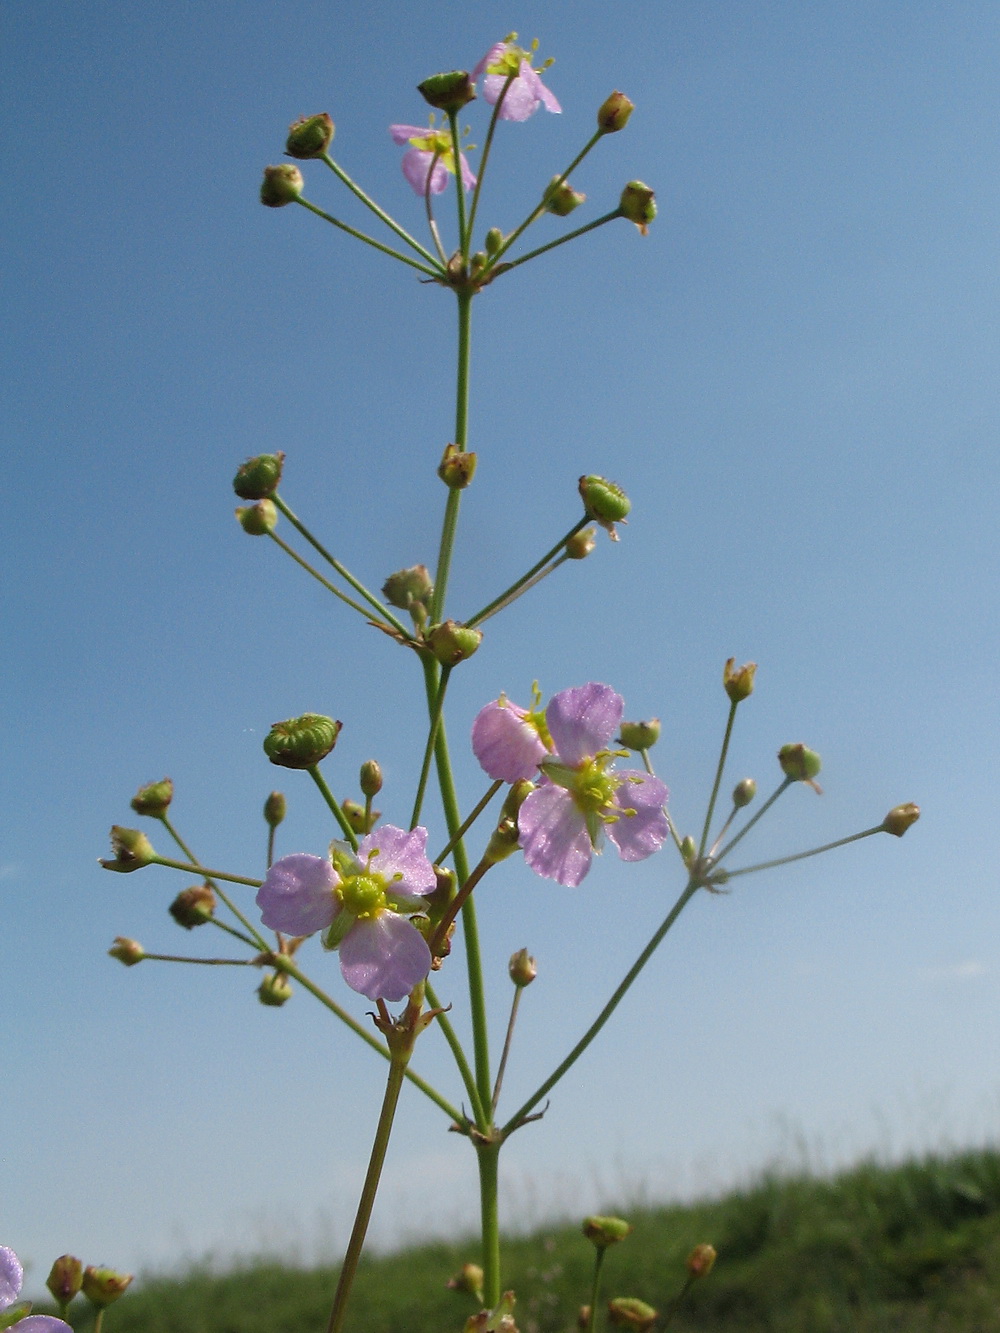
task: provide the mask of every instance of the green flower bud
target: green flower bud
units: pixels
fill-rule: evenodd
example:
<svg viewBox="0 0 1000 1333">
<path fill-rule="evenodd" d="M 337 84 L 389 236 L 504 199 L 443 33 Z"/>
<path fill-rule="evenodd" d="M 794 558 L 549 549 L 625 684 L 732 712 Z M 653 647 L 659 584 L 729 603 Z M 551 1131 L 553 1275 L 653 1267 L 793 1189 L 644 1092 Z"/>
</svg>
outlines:
<svg viewBox="0 0 1000 1333">
<path fill-rule="evenodd" d="M 651 1306 L 644 1302 L 635 1298 L 616 1298 L 608 1303 L 608 1320 L 614 1326 L 635 1330 L 639 1333 L 644 1333 L 652 1328 L 658 1316 L 658 1312 Z"/>
<path fill-rule="evenodd" d="M 326 112 L 308 117 L 302 117 L 290 126 L 285 150 L 287 155 L 297 159 L 304 160 L 323 157 L 334 137 L 335 127 L 331 118 Z"/>
<path fill-rule="evenodd" d="M 432 921 L 437 924 L 455 895 L 457 882 L 454 872 L 445 867 L 435 865 L 436 888 L 429 894 L 425 895 L 423 900 Z"/>
<path fill-rule="evenodd" d="M 137 814 L 157 818 L 161 818 L 171 804 L 173 793 L 173 783 L 168 777 L 161 781 L 148 784 L 140 788 L 130 802 L 131 807 Z"/>
<path fill-rule="evenodd" d="M 512 784 L 504 800 L 501 810 L 502 816 L 509 818 L 516 818 L 521 806 L 537 785 L 529 779 L 520 779 Z"/>
<path fill-rule="evenodd" d="M 264 751 L 273 764 L 294 769 L 308 769 L 317 764 L 333 750 L 343 723 L 322 715 L 306 714 L 273 725 L 263 744 Z"/>
<path fill-rule="evenodd" d="M 596 529 L 588 528 L 575 533 L 565 544 L 566 555 L 571 559 L 578 560 L 586 558 L 594 550 L 596 543 Z"/>
<path fill-rule="evenodd" d="M 627 96 L 619 91 L 615 91 L 606 100 L 599 109 L 597 115 L 598 128 L 604 133 L 613 133 L 622 130 L 627 123 L 634 109 L 634 105 Z"/>
<path fill-rule="evenodd" d="M 694 1248 L 686 1258 L 686 1267 L 691 1277 L 697 1279 L 707 1276 L 711 1271 L 717 1257 L 717 1252 L 711 1244 L 701 1243 Z"/>
<path fill-rule="evenodd" d="M 619 738 L 621 742 L 626 748 L 639 752 L 647 750 L 657 743 L 661 733 L 661 723 L 657 717 L 648 721 L 632 722 L 625 722 L 621 723 Z"/>
<path fill-rule="evenodd" d="M 194 885 L 178 894 L 168 910 L 177 924 L 188 930 L 207 923 L 214 914 L 216 903 L 215 894 L 210 884 Z"/>
<path fill-rule="evenodd" d="M 414 605 L 427 606 L 433 594 L 433 584 L 427 566 L 420 564 L 394 573 L 387 578 L 382 587 L 382 593 L 390 605 L 409 611 Z"/>
<path fill-rule="evenodd" d="M 273 829 L 279 826 L 285 820 L 287 809 L 287 802 L 285 796 L 280 791 L 272 791 L 264 803 L 263 814 L 264 818 L 269 827 Z"/>
<path fill-rule="evenodd" d="M 244 531 L 249 535 L 257 536 L 266 535 L 273 531 L 278 521 L 278 510 L 272 501 L 268 499 L 263 499 L 248 507 L 236 507 L 235 514 Z"/>
<path fill-rule="evenodd" d="M 107 869 L 125 873 L 133 871 L 148 865 L 156 856 L 154 849 L 144 834 L 139 831 L 119 826 L 113 826 L 110 834 L 114 859 L 100 859 L 100 864 Z"/>
<path fill-rule="evenodd" d="M 347 797 L 341 803 L 341 808 L 344 815 L 354 832 L 362 835 L 370 832 L 381 815 L 381 811 L 373 809 L 366 814 L 366 807 Z"/>
<path fill-rule="evenodd" d="M 516 819 L 504 815 L 499 821 L 488 842 L 482 859 L 489 864 L 497 864 L 513 855 L 519 849 L 519 831 Z"/>
<path fill-rule="evenodd" d="M 526 948 L 523 948 L 511 956 L 508 966 L 509 976 L 514 985 L 519 988 L 524 988 L 532 982 L 537 975 L 537 969 L 536 960 L 529 955 Z"/>
<path fill-rule="evenodd" d="M 895 806 L 886 816 L 882 826 L 885 831 L 901 838 L 909 827 L 920 818 L 920 807 L 911 802 Z"/>
<path fill-rule="evenodd" d="M 793 780 L 811 783 L 821 769 L 821 760 L 819 755 L 801 743 L 783 745 L 778 753 L 778 760 L 784 774 Z"/>
<path fill-rule="evenodd" d="M 451 619 L 435 626 L 427 636 L 427 642 L 433 654 L 442 665 L 453 666 L 473 655 L 480 645 L 483 635 L 479 629 L 466 626 Z"/>
<path fill-rule="evenodd" d="M 257 990 L 258 998 L 261 1004 L 270 1007 L 280 1007 L 292 996 L 292 986 L 286 975 L 282 972 L 276 972 L 265 976 Z"/>
<path fill-rule="evenodd" d="M 233 488 L 238 497 L 248 500 L 259 500 L 272 498 L 280 482 L 285 454 L 280 451 L 274 454 L 264 454 L 248 459 L 238 470 L 233 481 Z"/>
<path fill-rule="evenodd" d="M 361 766 L 359 776 L 359 783 L 362 793 L 367 797 L 375 797 L 383 787 L 383 777 L 381 768 L 376 760 L 367 760 Z"/>
<path fill-rule="evenodd" d="M 452 490 L 466 489 L 472 482 L 477 467 L 477 453 L 461 451 L 455 443 L 448 443 L 437 471 L 438 476 Z"/>
<path fill-rule="evenodd" d="M 642 235 L 648 234 L 648 225 L 655 219 L 657 212 L 654 192 L 641 181 L 636 180 L 628 183 L 623 190 L 619 205 L 622 216 L 636 225 Z"/>
<path fill-rule="evenodd" d="M 108 950 L 109 956 L 117 959 L 127 966 L 132 966 L 142 961 L 146 956 L 145 952 L 138 942 L 129 938 L 120 936 L 115 938 L 112 948 Z"/>
<path fill-rule="evenodd" d="M 605 529 L 613 540 L 618 540 L 614 525 L 617 522 L 625 522 L 631 508 L 630 500 L 620 487 L 604 478 L 594 475 L 586 475 L 579 479 L 579 490 L 587 515 Z"/>
<path fill-rule="evenodd" d="M 465 1263 L 459 1271 L 446 1284 L 448 1289 L 471 1295 L 481 1304 L 483 1300 L 483 1288 L 484 1274 L 483 1270 L 479 1265 L 472 1263 Z"/>
<path fill-rule="evenodd" d="M 498 227 L 493 227 L 487 233 L 485 239 L 485 247 L 487 253 L 491 258 L 497 254 L 504 240 L 504 234 Z"/>
<path fill-rule="evenodd" d="M 451 113 L 456 113 L 476 98 L 474 81 L 467 71 L 451 71 L 431 76 L 418 85 L 417 89 L 431 107 Z"/>
<path fill-rule="evenodd" d="M 738 668 L 734 668 L 735 658 L 731 658 L 726 661 L 724 668 L 723 680 L 725 691 L 732 702 L 739 703 L 748 697 L 753 692 L 756 667 L 756 663 L 747 663 Z"/>
<path fill-rule="evenodd" d="M 583 1235 L 587 1238 L 600 1250 L 625 1240 L 633 1229 L 632 1225 L 620 1218 L 607 1216 L 594 1215 L 584 1219 L 582 1226 Z"/>
<path fill-rule="evenodd" d="M 544 194 L 545 210 L 553 215 L 561 217 L 567 216 L 586 200 L 586 195 L 573 189 L 567 180 L 562 180 L 557 176 L 552 179 Z"/>
<path fill-rule="evenodd" d="M 695 859 L 697 851 L 696 844 L 692 836 L 688 835 L 682 839 L 680 846 L 680 853 L 686 866 L 691 866 Z"/>
<path fill-rule="evenodd" d="M 260 193 L 260 202 L 269 207 L 281 207 L 298 200 L 305 184 L 300 170 L 292 164 L 283 163 L 265 168 Z"/>
<path fill-rule="evenodd" d="M 732 799 L 735 807 L 741 809 L 750 804 L 755 798 L 757 791 L 757 785 L 754 779 L 747 778 L 740 781 L 733 790 Z"/>
<path fill-rule="evenodd" d="M 108 1268 L 96 1268 L 89 1265 L 84 1271 L 81 1285 L 84 1296 L 99 1309 L 105 1308 L 120 1298 L 133 1280 L 133 1275 L 119 1273 Z"/>
<path fill-rule="evenodd" d="M 55 1260 L 46 1281 L 46 1285 L 59 1306 L 65 1311 L 66 1307 L 80 1291 L 82 1284 L 83 1266 L 80 1260 L 73 1255 L 65 1254 Z"/>
</svg>

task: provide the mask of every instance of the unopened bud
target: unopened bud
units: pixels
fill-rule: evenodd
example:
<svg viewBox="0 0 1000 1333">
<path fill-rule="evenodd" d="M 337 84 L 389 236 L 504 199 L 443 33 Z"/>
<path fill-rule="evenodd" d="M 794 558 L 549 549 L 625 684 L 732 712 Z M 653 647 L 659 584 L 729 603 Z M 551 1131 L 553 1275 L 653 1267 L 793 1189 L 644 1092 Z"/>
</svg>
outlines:
<svg viewBox="0 0 1000 1333">
<path fill-rule="evenodd" d="M 586 195 L 573 189 L 567 180 L 562 180 L 557 176 L 552 179 L 544 194 L 544 203 L 546 211 L 556 216 L 563 217 L 567 216 L 586 200 Z"/>
<path fill-rule="evenodd" d="M 418 90 L 431 107 L 454 114 L 476 98 L 475 83 L 467 71 L 452 71 L 431 76 L 416 86 Z"/>
<path fill-rule="evenodd" d="M 605 101 L 598 110 L 597 117 L 598 128 L 604 133 L 613 133 L 622 130 L 625 126 L 634 109 L 634 105 L 628 97 L 619 91 L 614 91 Z"/>
<path fill-rule="evenodd" d="M 191 887 L 179 893 L 168 909 L 175 922 L 184 928 L 189 930 L 208 922 L 214 914 L 216 904 L 215 893 L 208 883 Z"/>
<path fill-rule="evenodd" d="M 730 658 L 725 663 L 723 675 L 724 688 L 731 702 L 738 703 L 747 698 L 753 692 L 756 667 L 756 663 L 747 663 L 735 669 L 735 658 Z"/>
<path fill-rule="evenodd" d="M 625 1240 L 633 1229 L 632 1225 L 621 1218 L 595 1215 L 585 1218 L 582 1227 L 583 1234 L 600 1250 Z"/>
<path fill-rule="evenodd" d="M 508 966 L 509 976 L 514 985 L 519 988 L 527 987 L 537 976 L 537 969 L 536 960 L 529 955 L 526 948 L 523 948 L 511 956 Z"/>
<path fill-rule="evenodd" d="M 82 1262 L 73 1255 L 65 1254 L 55 1260 L 45 1283 L 53 1297 L 63 1310 L 81 1290 L 83 1270 Z"/>
<path fill-rule="evenodd" d="M 576 1322 L 576 1326 L 580 1333 L 587 1333 L 591 1325 L 591 1320 L 592 1308 L 589 1304 L 585 1304 L 579 1307 Z"/>
<path fill-rule="evenodd" d="M 691 835 L 687 835 L 682 840 L 680 846 L 680 853 L 686 866 L 691 866 L 696 858 L 697 848 L 694 839 Z"/>
<path fill-rule="evenodd" d="M 140 788 L 130 802 L 132 810 L 139 814 L 156 818 L 161 818 L 171 804 L 173 793 L 173 784 L 170 778 L 166 778 L 161 781 L 148 784 Z"/>
<path fill-rule="evenodd" d="M 620 727 L 619 738 L 621 742 L 626 748 L 639 752 L 647 750 L 657 743 L 661 733 L 661 723 L 657 717 L 648 721 L 630 722 L 623 722 Z"/>
<path fill-rule="evenodd" d="M 367 760 L 360 766 L 359 783 L 362 793 L 367 797 L 374 797 L 382 789 L 383 777 L 381 768 L 376 760 Z"/>
<path fill-rule="evenodd" d="M 696 1246 L 686 1258 L 686 1267 L 691 1277 L 696 1279 L 705 1277 L 710 1273 L 717 1257 L 717 1252 L 711 1244 L 703 1243 Z"/>
<path fill-rule="evenodd" d="M 886 816 L 882 826 L 885 831 L 901 838 L 909 827 L 920 818 L 920 807 L 911 802 L 895 806 Z"/>
<path fill-rule="evenodd" d="M 458 1272 L 447 1283 L 448 1289 L 468 1294 L 474 1297 L 478 1302 L 482 1303 L 484 1274 L 483 1269 L 475 1263 L 465 1263 Z"/>
<path fill-rule="evenodd" d="M 782 745 L 777 757 L 782 770 L 788 778 L 797 781 L 811 782 L 821 770 L 821 760 L 819 755 L 801 743 Z"/>
<path fill-rule="evenodd" d="M 306 714 L 273 725 L 263 744 L 264 751 L 273 764 L 294 769 L 308 769 L 317 764 L 333 750 L 342 727 L 341 723 L 323 715 Z"/>
<path fill-rule="evenodd" d="M 113 945 L 108 951 L 110 956 L 119 960 L 126 966 L 132 966 L 142 961 L 146 956 L 145 952 L 138 942 L 128 937 L 115 937 Z"/>
<path fill-rule="evenodd" d="M 427 605 L 433 593 L 433 584 L 427 567 L 421 564 L 392 573 L 382 585 L 382 594 L 391 605 L 404 610 L 409 610 L 416 604 Z"/>
<path fill-rule="evenodd" d="M 331 118 L 326 112 L 308 117 L 302 117 L 290 126 L 285 149 L 287 155 L 297 159 L 304 160 L 323 157 L 334 137 L 335 127 Z"/>
<path fill-rule="evenodd" d="M 605 529 L 613 540 L 618 540 L 614 525 L 618 522 L 625 522 L 631 508 L 631 503 L 624 491 L 620 487 L 604 478 L 594 475 L 586 475 L 579 479 L 579 490 L 587 515 Z"/>
<path fill-rule="evenodd" d="M 450 442 L 446 447 L 437 471 L 439 478 L 452 490 L 466 489 L 472 482 L 476 470 L 477 460 L 477 453 L 460 450 L 456 444 Z"/>
<path fill-rule="evenodd" d="M 156 854 L 151 844 L 144 834 L 139 831 L 119 826 L 113 826 L 110 833 L 114 859 L 101 859 L 100 864 L 107 869 L 124 873 L 134 871 L 147 865 L 155 858 Z"/>
<path fill-rule="evenodd" d="M 498 252 L 504 240 L 504 234 L 499 228 L 493 227 L 487 232 L 485 240 L 485 246 L 488 256 L 493 257 Z"/>
<path fill-rule="evenodd" d="M 103 1309 L 120 1298 L 133 1280 L 132 1275 L 119 1273 L 108 1268 L 96 1268 L 88 1265 L 83 1274 L 81 1288 L 85 1297 L 99 1309 Z"/>
<path fill-rule="evenodd" d="M 456 877 L 453 871 L 443 866 L 434 865 L 436 887 L 428 894 L 424 896 L 423 902 L 431 918 L 435 923 L 439 922 L 449 904 L 455 895 L 456 889 Z"/>
<path fill-rule="evenodd" d="M 305 184 L 300 170 L 292 164 L 283 163 L 265 168 L 260 193 L 260 202 L 269 207 L 281 207 L 298 200 Z"/>
<path fill-rule="evenodd" d="M 341 803 L 341 808 L 344 815 L 354 832 L 362 835 L 370 832 L 381 815 L 381 811 L 375 810 L 365 811 L 367 807 L 347 797 Z"/>
<path fill-rule="evenodd" d="M 757 791 L 757 784 L 753 778 L 745 778 L 738 783 L 733 791 L 732 800 L 735 807 L 741 809 L 750 804 L 755 798 Z"/>
<path fill-rule="evenodd" d="M 519 833 L 517 820 L 506 815 L 499 820 L 497 825 L 490 837 L 483 855 L 483 859 L 488 865 L 496 864 L 507 859 L 519 849 Z"/>
<path fill-rule="evenodd" d="M 270 499 L 277 489 L 281 478 L 285 454 L 280 451 L 274 454 L 264 454 L 248 459 L 238 470 L 233 480 L 233 489 L 238 497 L 248 500 Z"/>
<path fill-rule="evenodd" d="M 433 654 L 442 665 L 453 666 L 473 655 L 480 645 L 483 635 L 481 630 L 463 625 L 453 620 L 448 620 L 434 627 L 427 636 L 427 642 Z"/>
<path fill-rule="evenodd" d="M 652 1328 L 658 1316 L 658 1312 L 651 1306 L 636 1298 L 615 1298 L 608 1303 L 608 1320 L 614 1326 L 633 1330 L 642 1333 Z"/>
<path fill-rule="evenodd" d="M 624 188 L 620 200 L 620 211 L 622 216 L 636 225 L 642 235 L 647 235 L 649 224 L 655 219 L 657 212 L 654 192 L 641 181 L 630 181 Z"/>
<path fill-rule="evenodd" d="M 565 550 L 568 557 L 575 560 L 582 560 L 591 554 L 596 544 L 596 530 L 592 528 L 586 528 L 576 533 L 565 542 Z"/>
<path fill-rule="evenodd" d="M 248 507 L 237 507 L 234 512 L 242 528 L 249 535 L 256 536 L 269 535 L 277 525 L 278 517 L 277 508 L 271 500 L 263 499 Z"/>
<path fill-rule="evenodd" d="M 285 820 L 287 809 L 287 802 L 284 794 L 278 791 L 272 791 L 264 803 L 263 814 L 264 818 L 269 827 L 273 829 L 279 826 Z"/>
<path fill-rule="evenodd" d="M 292 986 L 286 975 L 282 972 L 276 972 L 265 976 L 257 989 L 257 993 L 260 1003 L 268 1007 L 279 1007 L 286 1003 L 292 994 Z"/>
</svg>

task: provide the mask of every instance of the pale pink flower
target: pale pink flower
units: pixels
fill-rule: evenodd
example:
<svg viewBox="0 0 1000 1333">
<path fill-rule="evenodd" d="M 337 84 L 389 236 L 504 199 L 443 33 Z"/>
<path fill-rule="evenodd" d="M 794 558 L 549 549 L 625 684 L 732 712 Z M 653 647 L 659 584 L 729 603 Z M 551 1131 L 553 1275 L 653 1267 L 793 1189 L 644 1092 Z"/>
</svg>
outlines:
<svg viewBox="0 0 1000 1333">
<path fill-rule="evenodd" d="M 496 103 L 510 75 L 516 72 L 516 76 L 508 87 L 498 114 L 500 119 L 520 122 L 530 118 L 542 105 L 551 113 L 561 113 L 561 107 L 557 99 L 544 85 L 538 72 L 531 66 L 530 53 L 524 51 L 510 39 L 493 45 L 472 72 L 474 80 L 484 73 L 483 97 L 491 106 Z"/>
</svg>

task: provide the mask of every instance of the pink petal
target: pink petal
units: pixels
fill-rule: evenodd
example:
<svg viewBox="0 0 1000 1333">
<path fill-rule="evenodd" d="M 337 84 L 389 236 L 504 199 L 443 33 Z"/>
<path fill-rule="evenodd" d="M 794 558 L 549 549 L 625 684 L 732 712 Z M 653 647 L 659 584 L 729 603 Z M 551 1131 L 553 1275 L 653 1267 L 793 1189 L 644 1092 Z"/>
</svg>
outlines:
<svg viewBox="0 0 1000 1333">
<path fill-rule="evenodd" d="M 428 172 L 435 155 L 430 151 L 411 147 L 402 159 L 402 168 L 404 176 L 418 195 L 422 196 L 426 193 Z M 435 162 L 431 173 L 430 194 L 438 194 L 443 192 L 447 185 L 448 173 L 439 157 Z"/>
<path fill-rule="evenodd" d="M 563 762 L 572 767 L 576 767 L 608 746 L 618 729 L 624 712 L 624 700 L 609 686 L 593 682 L 586 685 L 562 691 L 553 696 L 546 710 L 546 719 L 557 754 Z"/>
<path fill-rule="evenodd" d="M 503 54 L 507 48 L 507 42 L 500 42 L 493 45 L 482 59 L 477 64 L 472 72 L 472 77 L 475 81 L 483 73 L 487 66 L 496 62 Z M 488 97 L 486 101 L 491 101 Z"/>
<path fill-rule="evenodd" d="M 571 887 L 578 886 L 589 870 L 593 851 L 583 814 L 579 810 L 566 790 L 547 782 L 530 794 L 521 806 L 518 817 L 520 840 L 527 864 L 536 873 Z"/>
<path fill-rule="evenodd" d="M 280 859 L 272 865 L 256 897 L 264 926 L 294 936 L 309 935 L 330 925 L 338 911 L 333 891 L 337 878 L 330 861 L 308 854 L 293 854 Z"/>
<path fill-rule="evenodd" d="M 361 864 L 366 864 L 370 853 L 377 848 L 379 853 L 372 861 L 372 869 L 390 881 L 398 874 L 402 877 L 395 881 L 389 888 L 402 894 L 423 895 L 433 892 L 437 883 L 433 866 L 426 855 L 427 829 L 421 826 L 407 831 L 391 825 L 386 825 L 365 836 L 359 845 L 357 857 Z"/>
<path fill-rule="evenodd" d="M 427 125 L 419 126 L 397 124 L 389 126 L 389 131 L 394 143 L 401 145 L 407 143 L 414 138 L 425 138 L 431 131 Z"/>
<path fill-rule="evenodd" d="M 605 825 L 608 836 L 618 849 L 621 858 L 628 863 L 643 860 L 658 851 L 669 836 L 669 824 L 662 808 L 668 797 L 667 788 L 661 780 L 640 771 L 621 771 L 614 776 L 625 780 L 615 795 L 615 803 L 623 809 L 635 809 L 635 815 L 622 815 L 618 820 Z"/>
<path fill-rule="evenodd" d="M 30 1315 L 19 1321 L 13 1326 L 24 1333 L 73 1333 L 71 1326 L 55 1316 L 41 1315 Z"/>
<path fill-rule="evenodd" d="M 522 123 L 535 113 L 540 103 L 531 87 L 522 76 L 518 76 L 511 84 L 503 100 L 499 113 L 499 119 Z M 496 104 L 506 81 L 505 75 L 488 75 L 484 82 L 484 97 L 489 104 Z"/>
<path fill-rule="evenodd" d="M 17 1299 L 21 1289 L 23 1278 L 23 1269 L 14 1251 L 7 1246 L 0 1246 L 0 1310 L 5 1309 Z"/>
<path fill-rule="evenodd" d="M 459 154 L 461 177 L 463 188 L 467 191 L 475 188 L 477 181 L 476 177 L 469 167 L 464 154 Z"/>
<path fill-rule="evenodd" d="M 427 976 L 431 963 L 429 947 L 418 931 L 406 918 L 384 909 L 374 919 L 358 920 L 347 933 L 339 948 L 341 969 L 344 979 L 351 988 L 372 1000 L 381 999 L 392 1002 L 405 998 L 414 987 Z"/>
<path fill-rule="evenodd" d="M 495 700 L 483 707 L 474 721 L 472 731 L 472 746 L 475 756 L 486 773 L 495 780 L 511 783 L 536 777 L 538 764 L 548 753 L 536 730 L 524 722 L 527 711 L 507 700 Z"/>
</svg>

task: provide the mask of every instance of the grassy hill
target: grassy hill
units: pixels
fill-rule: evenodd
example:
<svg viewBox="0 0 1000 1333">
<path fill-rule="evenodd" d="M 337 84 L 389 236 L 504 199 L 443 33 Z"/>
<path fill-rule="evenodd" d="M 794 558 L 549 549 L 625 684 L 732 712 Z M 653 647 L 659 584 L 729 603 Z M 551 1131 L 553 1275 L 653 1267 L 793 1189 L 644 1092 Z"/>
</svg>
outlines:
<svg viewBox="0 0 1000 1333">
<path fill-rule="evenodd" d="M 634 1235 L 608 1253 L 603 1296 L 638 1296 L 664 1311 L 684 1279 L 684 1257 L 697 1242 L 711 1241 L 719 1256 L 713 1273 L 697 1284 L 670 1327 L 672 1332 L 761 1333 L 883 1333 L 1000 1333 L 1000 1150 L 978 1150 L 886 1167 L 865 1164 L 827 1180 L 775 1175 L 714 1201 L 633 1212 Z M 336 1276 L 335 1270 L 293 1271 L 277 1265 L 260 1264 L 224 1275 L 193 1274 L 183 1279 L 150 1279 L 107 1312 L 106 1333 L 323 1333 Z M 447 1278 L 476 1253 L 474 1245 L 433 1244 L 366 1261 L 358 1277 L 348 1329 L 353 1333 L 460 1333 L 472 1301 L 444 1288 Z M 518 1294 L 517 1319 L 521 1333 L 569 1333 L 588 1290 L 593 1251 L 575 1223 L 506 1242 L 506 1281 Z M 81 1307 L 75 1327 L 86 1330 L 90 1319 Z"/>
</svg>

